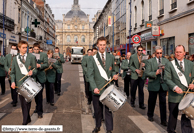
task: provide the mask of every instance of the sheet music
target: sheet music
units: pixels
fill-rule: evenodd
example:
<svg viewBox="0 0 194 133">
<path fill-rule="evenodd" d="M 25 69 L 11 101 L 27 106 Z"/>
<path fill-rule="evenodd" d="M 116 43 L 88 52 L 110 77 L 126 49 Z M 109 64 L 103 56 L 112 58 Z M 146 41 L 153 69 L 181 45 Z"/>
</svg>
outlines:
<svg viewBox="0 0 194 133">
<path fill-rule="evenodd" d="M 55 63 L 57 60 L 53 58 L 49 58 L 48 61 L 50 63 Z"/>
<path fill-rule="evenodd" d="M 54 53 L 53 55 L 54 59 L 55 57 L 59 56 L 59 53 Z"/>
<path fill-rule="evenodd" d="M 14 56 L 12 55 L 17 55 L 18 51 L 13 49 L 11 49 L 10 52 L 11 55 Z"/>
<path fill-rule="evenodd" d="M 39 60 L 40 58 L 40 54 L 32 53 L 36 58 L 36 60 Z"/>
</svg>

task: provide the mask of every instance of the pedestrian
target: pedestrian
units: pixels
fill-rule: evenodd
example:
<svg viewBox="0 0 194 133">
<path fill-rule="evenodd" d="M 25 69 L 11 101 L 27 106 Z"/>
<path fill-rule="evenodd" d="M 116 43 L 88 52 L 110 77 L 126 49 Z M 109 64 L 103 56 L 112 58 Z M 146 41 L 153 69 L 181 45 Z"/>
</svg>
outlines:
<svg viewBox="0 0 194 133">
<path fill-rule="evenodd" d="M 14 90 L 15 89 L 17 85 L 18 87 L 22 85 L 23 83 L 27 78 L 22 79 L 27 73 L 30 77 L 31 76 L 35 77 L 37 73 L 36 64 L 36 57 L 29 53 L 27 53 L 27 49 L 28 43 L 24 41 L 20 41 L 18 44 L 19 52 L 19 54 L 15 57 L 13 59 L 10 76 L 11 76 L 11 86 Z M 31 102 L 26 102 L 25 98 L 21 95 L 19 95 L 20 100 L 21 104 L 23 118 L 23 122 L 22 125 L 26 125 L 31 122 L 30 114 Z M 25 70 L 25 71 L 22 70 L 26 69 Z"/>
<path fill-rule="evenodd" d="M 146 64 L 146 68 L 145 73 L 148 78 L 149 76 L 148 89 L 149 94 L 148 103 L 148 110 L 147 114 L 148 116 L 148 120 L 152 122 L 154 119 L 153 120 L 155 105 L 156 105 L 157 95 L 159 95 L 159 99 L 160 115 L 161 123 L 163 126 L 167 126 L 166 116 L 167 118 L 166 111 L 166 96 L 168 88 L 168 87 L 164 81 L 164 72 L 165 64 L 169 62 L 168 60 L 162 57 L 163 50 L 161 46 L 156 46 L 155 49 L 155 57 L 147 61 L 149 62 Z"/>
<path fill-rule="evenodd" d="M 177 121 L 177 119 L 179 111 L 178 106 L 184 95 L 183 91 L 187 91 L 189 89 L 188 88 L 192 90 L 194 89 L 194 84 L 191 83 L 194 78 L 194 71 L 193 62 L 192 62 L 188 60 L 184 59 L 185 53 L 185 49 L 183 45 L 177 45 L 175 48 L 175 60 L 172 61 L 167 63 L 166 67 L 165 65 L 164 75 L 164 79 L 169 88 L 168 91 L 168 98 L 169 112 L 169 116 L 167 129 L 168 133 L 174 133 L 176 129 Z M 190 119 L 187 118 L 185 114 L 182 114 L 181 121 L 181 127 L 182 133 L 193 133 L 193 131 Z M 186 85 L 185 84 L 185 79 L 188 84 L 188 86 Z"/>
<path fill-rule="evenodd" d="M 107 82 L 107 81 L 113 77 L 110 76 L 113 76 L 114 80 L 117 80 L 118 78 L 117 74 L 116 76 L 114 61 L 114 56 L 110 54 L 105 51 L 107 45 L 107 41 L 105 37 L 99 37 L 97 41 L 97 46 L 99 50 L 95 56 L 90 56 L 89 58 L 88 65 L 88 69 L 87 74 L 89 78 L 90 87 L 91 87 L 93 95 L 92 100 L 93 98 L 93 102 L 95 117 L 96 125 L 92 133 L 98 133 L 100 130 L 101 125 L 102 121 L 102 115 L 104 111 L 105 115 L 105 122 L 107 133 L 112 133 L 113 127 L 113 118 L 112 113 L 106 105 L 105 107 L 103 112 L 103 104 L 99 101 L 100 96 L 104 91 L 107 88 L 105 87 L 102 91 L 98 90 L 103 87 Z"/>
</svg>

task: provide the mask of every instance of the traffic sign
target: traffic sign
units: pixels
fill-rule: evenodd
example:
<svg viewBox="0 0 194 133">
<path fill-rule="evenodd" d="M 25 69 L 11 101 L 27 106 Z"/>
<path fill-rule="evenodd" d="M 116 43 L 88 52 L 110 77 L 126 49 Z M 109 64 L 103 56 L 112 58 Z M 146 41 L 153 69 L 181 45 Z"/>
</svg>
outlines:
<svg viewBox="0 0 194 133">
<path fill-rule="evenodd" d="M 132 38 L 133 43 L 136 44 L 140 43 L 141 41 L 141 37 L 138 35 L 134 35 Z"/>
</svg>

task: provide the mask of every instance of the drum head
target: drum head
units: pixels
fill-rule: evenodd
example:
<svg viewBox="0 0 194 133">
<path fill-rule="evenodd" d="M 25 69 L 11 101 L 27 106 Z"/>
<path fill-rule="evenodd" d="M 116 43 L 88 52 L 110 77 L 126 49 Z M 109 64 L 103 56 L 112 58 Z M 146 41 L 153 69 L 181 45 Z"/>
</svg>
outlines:
<svg viewBox="0 0 194 133">
<path fill-rule="evenodd" d="M 114 86 L 115 85 L 112 85 L 107 88 L 105 90 L 101 95 L 99 100 L 101 101 L 106 98 L 107 95 L 113 90 Z"/>
<path fill-rule="evenodd" d="M 180 109 L 178 110 L 183 110 L 189 106 L 194 97 L 194 94 L 187 94 L 184 99 L 183 98 L 179 104 L 178 108 Z"/>
</svg>

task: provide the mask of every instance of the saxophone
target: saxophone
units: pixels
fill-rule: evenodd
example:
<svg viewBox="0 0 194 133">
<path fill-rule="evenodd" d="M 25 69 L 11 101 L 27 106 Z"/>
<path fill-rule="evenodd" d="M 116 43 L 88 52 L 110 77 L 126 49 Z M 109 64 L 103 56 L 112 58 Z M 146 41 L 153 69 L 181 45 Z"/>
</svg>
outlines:
<svg viewBox="0 0 194 133">
<path fill-rule="evenodd" d="M 139 70 L 141 71 L 138 75 L 138 77 L 142 77 L 145 69 L 143 66 L 142 61 L 142 57 L 144 56 L 140 55 L 140 65 Z"/>
</svg>

